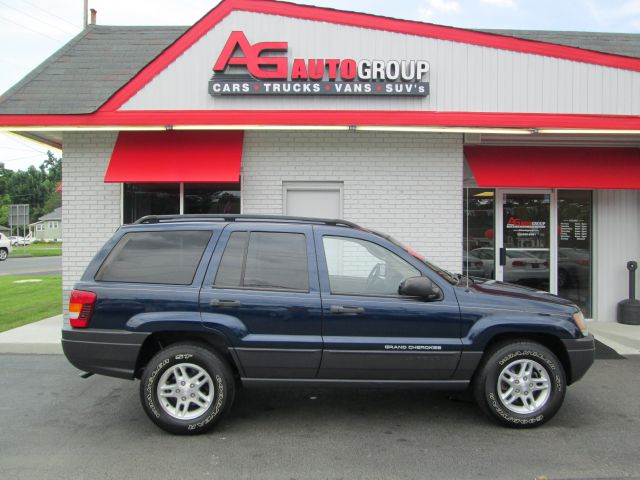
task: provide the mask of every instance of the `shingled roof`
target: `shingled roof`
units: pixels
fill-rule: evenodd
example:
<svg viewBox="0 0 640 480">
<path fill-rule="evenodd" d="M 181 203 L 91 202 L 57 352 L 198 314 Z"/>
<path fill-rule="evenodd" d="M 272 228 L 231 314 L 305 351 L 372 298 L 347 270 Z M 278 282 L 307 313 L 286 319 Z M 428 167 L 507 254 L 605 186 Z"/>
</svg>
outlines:
<svg viewBox="0 0 640 480">
<path fill-rule="evenodd" d="M 0 114 L 84 114 L 94 112 L 116 92 L 185 31 L 188 27 L 164 27 L 96 26 L 90 26 L 73 39 L 29 74 L 17 84 L 0 97 Z"/>
<path fill-rule="evenodd" d="M 38 221 L 58 221 L 62 220 L 62 207 L 58 207 L 51 212 L 40 217 Z"/>
<path fill-rule="evenodd" d="M 640 58 L 640 34 L 614 33 L 586 32 L 551 31 L 531 30 L 480 30 L 489 33 L 543 42 L 556 44 L 613 54 L 631 57 Z"/>
<path fill-rule="evenodd" d="M 143 27 L 119 26 L 90 26 L 30 73 L 26 77 L 0 97 L 0 114 L 85 114 L 94 112 L 150 62 L 179 37 L 189 27 L 167 26 Z M 539 31 L 529 30 L 478 30 L 484 32 L 593 50 L 601 52 L 640 58 L 640 34 Z"/>
</svg>

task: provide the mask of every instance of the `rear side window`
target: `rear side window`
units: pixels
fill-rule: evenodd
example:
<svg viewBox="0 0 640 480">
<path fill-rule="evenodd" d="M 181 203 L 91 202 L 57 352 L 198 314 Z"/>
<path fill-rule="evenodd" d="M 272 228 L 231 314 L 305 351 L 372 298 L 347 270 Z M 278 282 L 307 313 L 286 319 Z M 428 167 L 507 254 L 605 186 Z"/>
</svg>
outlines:
<svg viewBox="0 0 640 480">
<path fill-rule="evenodd" d="M 206 247 L 212 235 L 211 231 L 160 231 L 156 232 L 134 232 L 125 234 L 111 252 L 99 270 L 95 278 L 96 281 L 159 284 L 190 285 L 193 281 L 196 271 Z"/>
<path fill-rule="evenodd" d="M 300 291 L 309 291 L 309 286 L 307 249 L 305 235 L 296 233 L 264 232 L 234 232 L 230 236 L 224 251 L 215 280 L 215 287 L 230 287 Z"/>
<path fill-rule="evenodd" d="M 242 279 L 243 265 L 249 237 L 249 232 L 235 232 L 230 235 L 216 276 L 215 284 L 230 287 L 238 287 L 242 286 Z"/>
</svg>

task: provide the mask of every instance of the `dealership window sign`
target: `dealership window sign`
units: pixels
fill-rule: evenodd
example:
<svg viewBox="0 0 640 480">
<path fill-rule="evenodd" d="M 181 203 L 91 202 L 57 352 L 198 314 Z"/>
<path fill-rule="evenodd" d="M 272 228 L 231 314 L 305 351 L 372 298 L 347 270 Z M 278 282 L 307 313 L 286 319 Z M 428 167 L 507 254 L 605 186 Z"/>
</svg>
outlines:
<svg viewBox="0 0 640 480">
<path fill-rule="evenodd" d="M 343 59 L 334 58 L 312 59 L 297 58 L 290 60 L 286 55 L 288 48 L 288 42 L 264 42 L 251 44 L 244 33 L 236 31 L 231 33 L 213 68 L 214 74 L 209 83 L 209 93 L 213 96 L 265 95 L 270 96 L 284 95 L 323 96 L 402 96 L 425 97 L 429 94 L 429 83 L 427 79 L 430 67 L 429 62 L 422 60 L 392 60 L 388 61 L 363 59 L 357 60 L 349 58 Z"/>
</svg>

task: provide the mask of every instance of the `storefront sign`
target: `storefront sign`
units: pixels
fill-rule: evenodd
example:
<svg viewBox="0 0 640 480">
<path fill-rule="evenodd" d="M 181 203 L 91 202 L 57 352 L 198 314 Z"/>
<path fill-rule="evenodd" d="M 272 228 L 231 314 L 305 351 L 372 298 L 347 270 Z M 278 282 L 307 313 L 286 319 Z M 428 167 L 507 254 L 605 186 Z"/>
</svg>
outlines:
<svg viewBox="0 0 640 480">
<path fill-rule="evenodd" d="M 506 225 L 506 230 L 514 233 L 518 237 L 538 237 L 546 228 L 546 221 L 538 221 L 524 220 L 514 217 L 510 217 Z"/>
<path fill-rule="evenodd" d="M 244 32 L 232 32 L 213 68 L 214 74 L 209 83 L 209 92 L 212 96 L 241 95 L 297 95 L 316 96 L 327 95 L 360 96 L 364 95 L 379 96 L 407 96 L 424 97 L 429 94 L 429 83 L 425 80 L 429 72 L 429 62 L 422 60 L 390 60 L 392 61 L 341 59 L 332 58 L 324 59 L 308 59 L 296 58 L 291 60 L 285 55 L 288 50 L 288 42 L 266 42 L 250 44 Z M 237 73 L 230 73 L 234 69 L 243 69 Z"/>
<path fill-rule="evenodd" d="M 568 219 L 560 222 L 560 240 L 563 242 L 575 241 L 579 242 L 583 242 L 588 240 L 589 227 L 588 223 L 583 220 L 577 219 Z"/>
</svg>

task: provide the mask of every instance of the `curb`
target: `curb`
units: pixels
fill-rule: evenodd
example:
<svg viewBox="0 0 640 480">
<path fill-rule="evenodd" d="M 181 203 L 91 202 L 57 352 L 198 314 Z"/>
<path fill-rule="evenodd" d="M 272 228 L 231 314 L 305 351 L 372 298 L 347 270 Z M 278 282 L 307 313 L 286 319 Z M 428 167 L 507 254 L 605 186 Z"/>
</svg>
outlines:
<svg viewBox="0 0 640 480">
<path fill-rule="evenodd" d="M 62 314 L 31 323 L 0 333 L 0 354 L 62 354 L 61 335 L 61 331 L 63 324 L 63 319 Z"/>
</svg>

